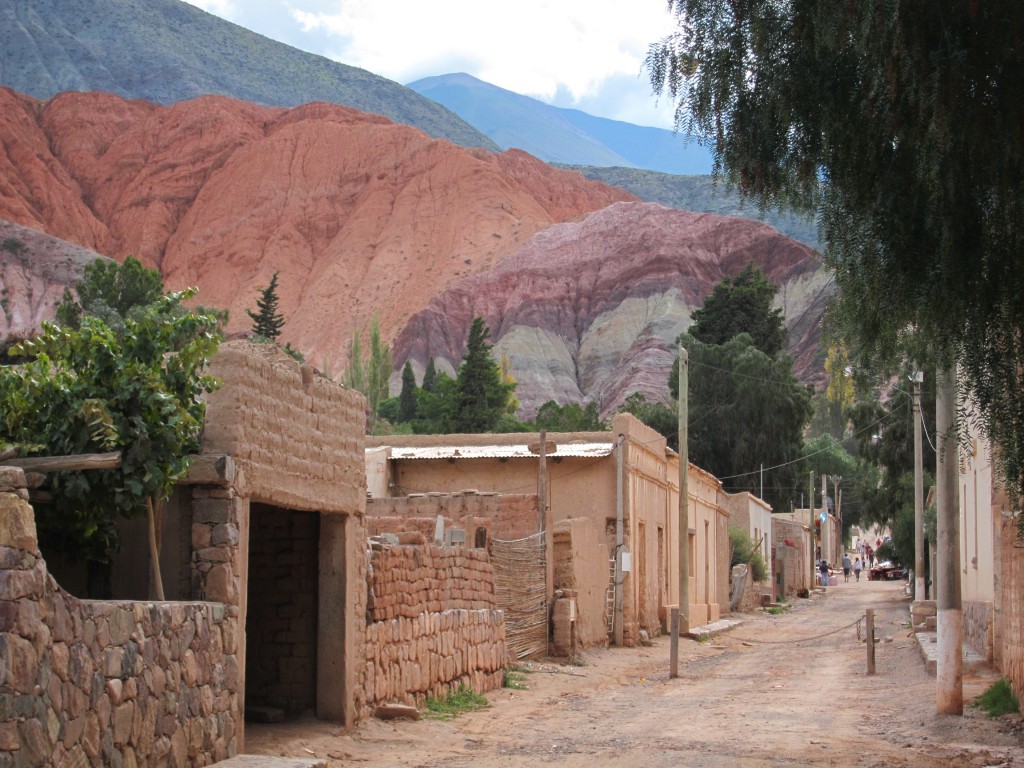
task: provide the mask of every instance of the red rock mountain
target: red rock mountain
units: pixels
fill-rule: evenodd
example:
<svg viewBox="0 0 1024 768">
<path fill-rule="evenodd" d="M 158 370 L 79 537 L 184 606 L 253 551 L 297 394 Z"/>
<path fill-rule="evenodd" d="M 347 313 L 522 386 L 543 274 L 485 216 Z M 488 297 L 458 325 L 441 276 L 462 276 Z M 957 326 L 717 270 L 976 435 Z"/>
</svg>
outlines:
<svg viewBox="0 0 1024 768">
<path fill-rule="evenodd" d="M 349 337 L 377 312 L 385 338 L 393 336 L 413 314 L 456 279 L 487 271 L 551 224 L 571 221 L 614 202 L 635 199 L 627 193 L 547 165 L 522 152 L 491 153 L 460 148 L 380 117 L 321 102 L 290 109 L 264 107 L 222 97 L 206 97 L 166 107 L 100 93 L 63 93 L 44 103 L 0 88 L 0 219 L 30 227 L 120 260 L 131 254 L 161 270 L 168 289 L 198 284 L 202 303 L 231 309 L 231 331 L 246 331 L 250 323 L 246 314 L 275 271 L 279 273 L 280 308 L 287 320 L 282 339 L 293 343 L 315 363 L 341 369 Z"/>
<path fill-rule="evenodd" d="M 396 368 L 409 359 L 419 377 L 431 356 L 440 369 L 451 373 L 460 361 L 473 317 L 485 317 L 497 353 L 509 356 L 523 415 L 531 418 L 541 404 L 552 399 L 562 403 L 596 401 L 604 414 L 612 411 L 633 391 L 659 401 L 667 396 L 667 379 L 676 352 L 674 339 L 690 325 L 690 315 L 724 277 L 738 273 L 752 260 L 780 288 L 777 298 L 790 332 L 788 351 L 795 357 L 797 374 L 805 381 L 817 381 L 824 373 L 815 358 L 819 341 L 819 320 L 832 286 L 815 252 L 762 223 L 744 219 L 679 211 L 653 203 L 616 203 L 579 221 L 554 225 L 536 235 L 490 272 L 462 280 L 441 294 L 409 321 L 394 345 Z"/>
</svg>

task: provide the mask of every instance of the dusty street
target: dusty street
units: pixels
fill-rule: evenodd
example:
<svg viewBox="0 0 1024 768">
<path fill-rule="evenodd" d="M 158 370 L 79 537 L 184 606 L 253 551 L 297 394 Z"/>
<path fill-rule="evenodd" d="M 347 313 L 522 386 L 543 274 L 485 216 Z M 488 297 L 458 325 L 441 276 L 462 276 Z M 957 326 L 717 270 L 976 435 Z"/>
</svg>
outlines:
<svg viewBox="0 0 1024 768">
<path fill-rule="evenodd" d="M 331 757 L 332 765 L 459 766 L 526 766 L 553 764 L 575 768 L 610 766 L 692 766 L 742 768 L 750 766 L 951 766 L 1024 766 L 1019 717 L 992 720 L 968 703 L 963 718 L 934 715 L 935 686 L 907 629 L 908 613 L 901 583 L 860 581 L 829 588 L 827 595 L 799 601 L 786 615 L 742 614 L 743 624 L 707 643 L 682 640 L 680 678 L 668 678 L 669 639 L 658 638 L 650 648 L 588 650 L 583 666 L 538 665 L 526 678 L 527 690 L 500 689 L 488 695 L 492 707 L 448 721 L 366 722 L 349 735 L 332 725 L 310 720 L 271 726 L 247 725 L 246 752 L 304 757 Z M 876 611 L 877 676 L 865 676 L 865 645 L 857 639 L 857 627 L 831 632 L 854 622 L 869 606 Z M 965 703 L 983 691 L 995 677 L 966 677 Z"/>
</svg>

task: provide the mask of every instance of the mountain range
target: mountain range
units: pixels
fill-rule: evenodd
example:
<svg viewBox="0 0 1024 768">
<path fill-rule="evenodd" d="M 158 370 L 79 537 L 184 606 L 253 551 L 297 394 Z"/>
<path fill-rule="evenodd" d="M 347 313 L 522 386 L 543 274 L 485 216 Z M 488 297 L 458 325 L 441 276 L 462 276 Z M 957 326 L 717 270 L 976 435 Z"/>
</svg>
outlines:
<svg viewBox="0 0 1024 768">
<path fill-rule="evenodd" d="M 687 213 L 640 200 L 686 201 L 697 210 L 735 205 L 734 198 L 706 196 L 707 177 L 672 176 L 639 168 L 555 167 L 520 149 L 494 153 L 495 143 L 443 107 L 427 114 L 449 118 L 442 129 L 391 122 L 410 110 L 386 102 L 421 105 L 429 100 L 396 83 L 282 46 L 174 0 L 63 0 L 57 4 L 0 0 L 0 39 L 5 43 L 0 81 L 34 84 L 31 92 L 0 88 L 0 218 L 9 222 L 0 258 L 1 336 L 16 336 L 44 317 L 89 251 L 121 260 L 131 254 L 160 270 L 169 289 L 198 284 L 202 303 L 230 308 L 232 335 L 246 332 L 245 313 L 276 271 L 286 324 L 283 337 L 329 374 L 342 368 L 348 341 L 377 315 L 385 338 L 393 340 L 396 371 L 408 360 L 420 369 L 431 356 L 448 369 L 457 364 L 471 317 L 485 316 L 497 348 L 511 358 L 525 416 L 551 397 L 567 402 L 596 401 L 606 413 L 633 390 L 661 399 L 675 336 L 718 281 L 754 260 L 777 284 L 801 378 L 821 383 L 817 323 L 832 288 L 814 251 L 753 220 Z M 316 102 L 287 107 L 284 87 L 299 101 L 325 84 L 345 86 L 381 107 L 342 106 L 343 88 Z M 608 139 L 607 124 L 540 109 L 545 120 Z M 236 92 L 237 98 L 214 96 L 184 99 L 193 92 Z M 115 45 L 129 66 L 106 55 Z M 50 237 L 29 236 L 15 224 Z"/>
<path fill-rule="evenodd" d="M 645 169 L 670 174 L 710 174 L 713 164 L 711 152 L 691 138 L 664 129 L 640 126 L 590 115 L 578 110 L 561 108 L 498 87 L 463 73 L 424 78 L 408 84 L 409 88 L 445 106 L 482 132 L 503 149 L 520 148 L 547 162 L 587 166 L 616 166 Z"/>
</svg>

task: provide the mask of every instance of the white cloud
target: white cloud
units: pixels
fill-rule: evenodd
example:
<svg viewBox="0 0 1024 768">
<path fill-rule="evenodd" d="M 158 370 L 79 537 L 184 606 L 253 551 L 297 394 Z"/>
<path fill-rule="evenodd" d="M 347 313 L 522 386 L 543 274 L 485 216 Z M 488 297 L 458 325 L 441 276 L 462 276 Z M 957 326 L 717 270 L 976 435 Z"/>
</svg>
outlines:
<svg viewBox="0 0 1024 768">
<path fill-rule="evenodd" d="M 423 77 L 463 71 L 497 86 L 565 107 L 578 107 L 595 115 L 662 127 L 672 126 L 671 104 L 650 94 L 649 80 L 641 67 L 649 45 L 669 33 L 674 25 L 664 0 L 525 0 L 510 5 L 468 0 L 388 0 L 189 0 L 192 4 L 274 39 L 377 73 L 404 84 Z"/>
<path fill-rule="evenodd" d="M 475 0 L 438 0 L 431 4 L 415 0 L 352 0 L 336 1 L 334 10 L 306 12 L 300 0 L 293 3 L 293 16 L 306 32 L 326 33 L 336 42 L 328 56 L 402 82 L 455 71 L 466 71 L 484 81 L 549 102 L 556 99 L 566 107 L 565 93 L 573 103 L 597 99 L 604 84 L 613 79 L 627 77 L 637 79 L 637 92 L 645 97 L 651 91 L 641 66 L 649 45 L 672 30 L 672 19 L 661 0 L 628 3 L 617 0 L 526 0 L 500 6 Z M 654 96 L 648 100 L 653 111 Z"/>
<path fill-rule="evenodd" d="M 233 0 L 186 0 L 191 4 L 205 11 L 223 18 L 231 20 L 237 20 L 240 15 L 236 2 Z"/>
</svg>

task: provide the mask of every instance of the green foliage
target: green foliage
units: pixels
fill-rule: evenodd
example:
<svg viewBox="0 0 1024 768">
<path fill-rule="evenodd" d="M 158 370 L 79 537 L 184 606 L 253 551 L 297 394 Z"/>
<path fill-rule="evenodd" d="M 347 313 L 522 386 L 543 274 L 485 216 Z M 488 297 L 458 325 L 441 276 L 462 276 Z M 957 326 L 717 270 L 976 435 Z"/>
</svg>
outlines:
<svg viewBox="0 0 1024 768">
<path fill-rule="evenodd" d="M 159 299 L 163 291 L 162 282 L 159 271 L 145 268 L 135 257 L 128 256 L 122 264 L 106 259 L 97 259 L 85 265 L 82 278 L 73 292 L 65 288 L 62 299 L 56 310 L 56 323 L 78 329 L 84 314 L 100 318 L 117 333 L 124 333 L 124 319 L 134 311 L 141 311 Z"/>
<path fill-rule="evenodd" d="M 761 496 L 760 467 L 770 468 L 762 497 L 776 509 L 787 509 L 798 490 L 796 459 L 801 455 L 804 429 L 811 415 L 811 390 L 798 381 L 792 371 L 792 360 L 785 353 L 773 358 L 756 348 L 749 334 L 741 334 L 723 345 L 705 344 L 688 335 L 681 339 L 689 358 L 689 459 L 721 479 L 729 492 L 747 491 Z M 678 397 L 678 360 L 668 383 L 673 396 Z"/>
<path fill-rule="evenodd" d="M 425 704 L 429 715 L 432 719 L 449 720 L 460 714 L 482 710 L 491 707 L 485 696 L 474 692 L 464 685 L 459 687 L 457 691 L 450 693 L 446 696 L 441 698 L 428 697 Z"/>
<path fill-rule="evenodd" d="M 728 532 L 730 543 L 731 559 L 730 566 L 749 564 L 753 580 L 759 583 L 763 582 L 769 578 L 768 570 L 760 549 L 760 542 L 753 542 L 748 532 L 739 528 L 730 527 Z"/>
<path fill-rule="evenodd" d="M 525 690 L 529 687 L 526 683 L 525 670 L 519 667 L 514 666 L 504 669 L 502 687 L 518 690 Z"/>
<path fill-rule="evenodd" d="M 487 342 L 489 331 L 482 318 L 476 317 L 471 324 L 466 351 L 459 369 L 455 392 L 455 401 L 452 415 L 453 431 L 461 433 L 480 433 L 493 431 L 506 410 L 515 385 L 503 382 L 500 368 L 491 355 L 491 345 Z"/>
<path fill-rule="evenodd" d="M 998 447 L 997 466 L 1010 498 L 1019 498 L 1024 477 L 1024 287 L 1019 255 L 1024 251 L 1024 101 L 1020 96 L 1018 42 L 1024 35 L 1024 6 L 1018 4 L 887 2 L 838 3 L 821 0 L 787 3 L 764 0 L 727 4 L 705 0 L 669 0 L 679 24 L 674 34 L 651 47 L 647 62 L 654 87 L 675 99 L 677 126 L 685 132 L 708 136 L 715 142 L 717 171 L 764 206 L 789 205 L 818 214 L 840 297 L 831 311 L 861 366 L 898 359 L 907 328 L 915 328 L 943 368 L 960 370 L 962 391 L 976 404 L 979 427 Z"/>
<path fill-rule="evenodd" d="M 416 419 L 417 411 L 416 384 L 411 362 L 407 360 L 403 368 L 402 377 L 402 388 L 398 399 L 399 403 L 394 422 L 410 422 Z M 384 418 L 389 417 L 381 413 Z"/>
<path fill-rule="evenodd" d="M 723 345 L 740 333 L 750 334 L 756 348 L 774 358 L 783 348 L 786 338 L 781 308 L 772 309 L 771 305 L 778 287 L 768 281 L 758 267 L 751 261 L 736 277 L 727 277 L 717 284 L 702 306 L 692 314 L 693 324 L 689 330 L 690 335 L 699 341 L 709 344 Z"/>
<path fill-rule="evenodd" d="M 425 369 L 422 382 L 422 389 L 426 392 L 435 392 L 437 388 L 438 373 L 435 366 L 434 358 L 430 358 Z"/>
<path fill-rule="evenodd" d="M 275 272 L 268 286 L 261 291 L 261 296 L 257 301 L 258 313 L 247 309 L 247 313 L 253 321 L 251 335 L 273 341 L 277 340 L 285 323 L 283 315 L 278 312 L 279 297 L 277 291 L 278 272 Z"/>
<path fill-rule="evenodd" d="M 0 245 L 0 249 L 8 252 L 16 256 L 26 253 L 27 249 L 23 241 L 17 238 L 9 237 L 4 239 Z"/>
<path fill-rule="evenodd" d="M 598 407 L 596 402 L 589 402 L 585 408 L 574 403 L 563 406 L 552 400 L 546 402 L 539 408 L 534 422 L 537 430 L 544 429 L 549 431 L 560 432 L 602 431 L 607 429 L 607 423 L 601 420 Z"/>
<path fill-rule="evenodd" d="M 389 390 L 389 381 L 392 370 L 391 348 L 383 342 L 377 317 L 375 314 L 369 323 L 369 347 L 364 353 L 360 331 L 356 330 L 349 344 L 349 363 L 343 377 L 343 383 L 366 397 L 373 423 L 380 417 L 380 404 L 388 398 Z"/>
<path fill-rule="evenodd" d="M 620 413 L 630 413 L 647 426 L 656 431 L 667 438 L 668 446 L 674 450 L 678 450 L 678 432 L 679 422 L 678 407 L 673 408 L 659 402 L 650 402 L 640 393 L 632 393 L 623 403 L 619 410 Z"/>
<path fill-rule="evenodd" d="M 990 717 L 999 717 L 1003 715 L 1016 713 L 1020 711 L 1017 699 L 1009 682 L 1005 678 L 1001 678 L 975 699 L 974 704 L 984 711 Z"/>
<path fill-rule="evenodd" d="M 182 305 L 195 294 L 195 289 L 165 295 L 149 306 L 133 308 L 123 320 L 124 333 L 116 333 L 103 319 L 85 315 L 77 328 L 44 323 L 41 335 L 16 346 L 13 351 L 29 360 L 24 365 L 0 367 L 0 441 L 34 447 L 35 452 L 52 455 L 120 451 L 123 465 L 118 469 L 55 473 L 52 477 L 53 505 L 40 506 L 36 513 L 40 534 L 61 538 L 72 553 L 89 561 L 104 562 L 120 547 L 115 526 L 116 516 L 133 517 L 144 513 L 148 498 L 167 498 L 173 485 L 185 475 L 190 455 L 197 450 L 205 409 L 200 396 L 215 389 L 216 381 L 201 372 L 219 344 L 219 314 L 190 312 Z"/>
</svg>

